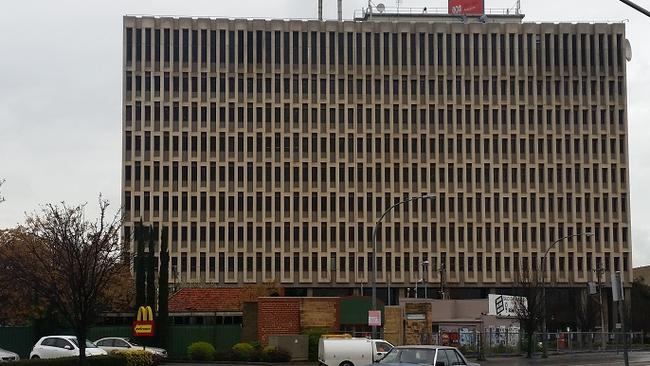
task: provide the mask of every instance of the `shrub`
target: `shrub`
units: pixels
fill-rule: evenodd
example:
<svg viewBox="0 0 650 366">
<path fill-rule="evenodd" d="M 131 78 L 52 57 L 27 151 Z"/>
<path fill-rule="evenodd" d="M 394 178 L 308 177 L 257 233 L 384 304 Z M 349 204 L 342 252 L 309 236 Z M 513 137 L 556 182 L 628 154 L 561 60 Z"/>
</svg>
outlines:
<svg viewBox="0 0 650 366">
<path fill-rule="evenodd" d="M 331 330 L 327 328 L 312 328 L 303 333 L 309 336 L 308 345 L 308 355 L 309 361 L 318 361 L 318 353 L 319 341 L 322 335 L 330 332 Z"/>
<path fill-rule="evenodd" d="M 112 354 L 116 357 L 125 359 L 125 366 L 153 366 L 156 364 L 156 360 L 153 354 L 149 352 L 140 350 L 139 351 L 119 352 L 115 352 Z"/>
<path fill-rule="evenodd" d="M 264 362 L 287 362 L 291 361 L 291 354 L 287 351 L 282 349 L 278 349 L 272 346 L 267 346 L 261 351 L 261 355 L 260 360 Z"/>
<path fill-rule="evenodd" d="M 196 342 L 188 346 L 187 353 L 189 359 L 196 361 L 212 361 L 215 351 L 214 347 L 210 343 L 206 342 Z"/>
<path fill-rule="evenodd" d="M 248 343 L 237 343 L 231 348 L 237 360 L 246 361 L 254 361 L 259 356 L 259 352 L 256 352 L 255 347 Z"/>
</svg>

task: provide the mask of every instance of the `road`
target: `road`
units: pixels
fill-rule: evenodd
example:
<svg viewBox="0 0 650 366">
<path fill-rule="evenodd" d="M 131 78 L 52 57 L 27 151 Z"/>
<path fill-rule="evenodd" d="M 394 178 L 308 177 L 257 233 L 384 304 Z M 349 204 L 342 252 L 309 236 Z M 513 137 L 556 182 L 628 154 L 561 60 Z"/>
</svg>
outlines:
<svg viewBox="0 0 650 366">
<path fill-rule="evenodd" d="M 602 365 L 615 366 L 624 366 L 622 353 L 618 354 L 614 352 L 604 353 L 599 353 L 588 353 L 565 355 L 551 355 L 546 359 L 538 358 L 528 359 L 519 357 L 497 358 L 490 358 L 486 361 L 479 362 L 481 366 L 489 366 L 493 365 L 506 366 L 545 365 L 589 366 L 598 366 Z M 650 352 L 630 352 L 630 366 L 650 366 Z M 189 363 L 165 363 L 164 366 L 204 366 L 209 365 L 206 363 L 199 363 L 195 364 Z M 298 365 L 303 366 L 313 366 L 318 365 L 315 363 L 289 363 L 285 364 L 276 364 L 292 366 Z M 236 366 L 246 366 L 243 364 L 236 364 Z M 224 363 L 220 363 L 219 366 L 225 365 Z M 473 358 L 468 360 L 474 362 Z M 258 366 L 261 364 L 253 364 Z"/>
<path fill-rule="evenodd" d="M 616 366 L 624 366 L 622 353 L 616 354 L 616 352 L 600 353 L 586 353 L 566 355 L 550 355 L 547 359 L 537 358 L 532 359 L 520 358 L 490 358 L 486 361 L 480 362 L 481 366 L 497 365 L 510 366 L 537 365 L 562 365 L 585 366 L 607 365 Z M 646 366 L 650 365 L 650 352 L 631 352 L 629 357 L 630 365 L 637 366 Z"/>
</svg>

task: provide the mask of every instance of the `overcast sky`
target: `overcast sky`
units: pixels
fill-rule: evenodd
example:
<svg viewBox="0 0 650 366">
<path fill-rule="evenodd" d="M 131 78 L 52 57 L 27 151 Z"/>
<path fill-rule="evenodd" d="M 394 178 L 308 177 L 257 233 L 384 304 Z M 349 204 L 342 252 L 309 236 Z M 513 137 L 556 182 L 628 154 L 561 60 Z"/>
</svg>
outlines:
<svg viewBox="0 0 650 366">
<path fill-rule="evenodd" d="M 0 205 L 0 228 L 14 226 L 24 220 L 25 212 L 32 212 L 47 202 L 90 203 L 92 207 L 100 192 L 116 206 L 120 204 L 121 142 L 121 86 L 122 16 L 126 14 L 181 15 L 258 18 L 317 18 L 317 0 L 182 0 L 112 0 L 108 1 L 72 0 L 45 1 L 4 1 L 0 6 L 0 177 L 8 180 L 0 189 L 7 201 Z M 632 44 L 633 58 L 628 67 L 629 138 L 633 253 L 633 266 L 650 264 L 650 129 L 646 123 L 650 118 L 650 47 L 646 47 L 650 33 L 650 20 L 617 0 L 522 0 L 522 11 L 526 14 L 525 21 L 627 21 L 627 37 Z M 401 0 L 401 7 L 446 7 L 446 0 Z M 355 9 L 360 9 L 368 1 L 358 0 L 343 0 L 345 20 L 352 18 Z M 324 0 L 324 18 L 336 19 L 336 0 Z M 486 0 L 486 8 L 513 7 L 516 0 Z M 374 0 L 390 7 L 395 6 L 397 0 Z M 639 4 L 650 9 L 650 0 L 634 0 Z"/>
</svg>

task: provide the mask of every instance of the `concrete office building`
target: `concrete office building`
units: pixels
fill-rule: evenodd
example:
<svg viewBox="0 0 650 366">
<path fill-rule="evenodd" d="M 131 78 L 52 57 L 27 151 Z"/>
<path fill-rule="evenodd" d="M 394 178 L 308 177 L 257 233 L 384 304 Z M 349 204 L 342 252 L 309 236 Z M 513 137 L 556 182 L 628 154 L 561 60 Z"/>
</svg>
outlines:
<svg viewBox="0 0 650 366">
<path fill-rule="evenodd" d="M 177 281 L 232 286 L 277 281 L 288 293 L 331 295 L 367 291 L 371 277 L 373 224 L 385 208 L 403 198 L 433 193 L 434 197 L 402 205 L 387 217 L 378 234 L 378 284 L 382 298 L 388 286 L 394 289 L 412 288 L 422 276 L 433 298 L 441 282 L 460 297 L 484 297 L 489 289 L 511 287 L 521 273 L 536 267 L 549 244 L 565 235 L 590 232 L 595 235 L 566 239 L 550 252 L 546 280 L 559 287 L 585 287 L 597 266 L 624 271 L 627 282 L 632 280 L 627 139 L 626 44 L 624 24 L 525 23 L 519 13 L 483 18 L 427 14 L 411 15 L 363 13 L 354 21 L 322 21 L 147 17 L 124 16 L 123 105 L 123 203 L 126 216 L 125 237 L 132 237 L 134 224 L 139 221 L 169 228 L 171 257 Z"/>
</svg>

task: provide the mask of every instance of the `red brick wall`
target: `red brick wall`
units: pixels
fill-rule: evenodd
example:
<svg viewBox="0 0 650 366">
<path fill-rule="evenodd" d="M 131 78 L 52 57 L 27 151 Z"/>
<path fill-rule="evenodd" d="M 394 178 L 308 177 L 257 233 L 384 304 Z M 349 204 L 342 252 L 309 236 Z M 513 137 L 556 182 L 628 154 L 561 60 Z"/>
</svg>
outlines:
<svg viewBox="0 0 650 366">
<path fill-rule="evenodd" d="M 258 337 L 261 343 L 267 344 L 269 335 L 296 334 L 300 334 L 301 326 L 300 324 L 301 298 L 260 298 L 258 304 Z"/>
</svg>

